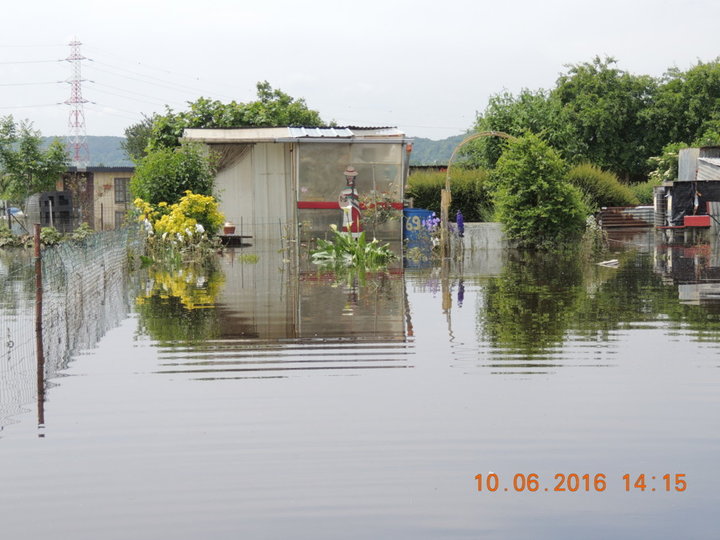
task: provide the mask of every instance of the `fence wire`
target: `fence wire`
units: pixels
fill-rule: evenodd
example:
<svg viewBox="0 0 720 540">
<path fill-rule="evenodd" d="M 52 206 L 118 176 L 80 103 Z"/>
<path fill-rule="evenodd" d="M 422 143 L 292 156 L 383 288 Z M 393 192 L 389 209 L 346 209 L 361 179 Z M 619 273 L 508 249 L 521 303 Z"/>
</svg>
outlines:
<svg viewBox="0 0 720 540">
<path fill-rule="evenodd" d="M 130 310 L 128 267 L 133 256 L 142 253 L 143 239 L 138 229 L 133 227 L 98 233 L 90 236 L 81 242 L 67 242 L 43 249 L 41 253 L 42 283 L 42 341 L 44 357 L 44 380 L 49 381 L 65 368 L 76 351 L 94 346 L 107 331 L 120 323 Z M 35 264 L 30 250 L 12 250 L 0 254 L 0 429 L 13 422 L 17 415 L 27 411 L 38 395 L 38 372 L 35 321 L 36 294 L 35 277 Z"/>
</svg>

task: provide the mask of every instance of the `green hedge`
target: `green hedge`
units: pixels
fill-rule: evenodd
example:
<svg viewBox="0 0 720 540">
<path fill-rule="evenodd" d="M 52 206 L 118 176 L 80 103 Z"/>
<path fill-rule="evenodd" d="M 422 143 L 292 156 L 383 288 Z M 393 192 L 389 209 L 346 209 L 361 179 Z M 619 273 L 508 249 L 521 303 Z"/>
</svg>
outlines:
<svg viewBox="0 0 720 540">
<path fill-rule="evenodd" d="M 493 212 L 493 207 L 489 190 L 489 180 L 487 171 L 479 169 L 470 169 L 454 168 L 450 170 L 452 199 L 450 217 L 453 218 L 458 209 L 462 211 L 465 221 L 475 222 L 482 221 L 491 221 Z M 414 198 L 414 207 L 435 211 L 439 216 L 440 210 L 441 190 L 445 188 L 446 172 L 432 171 L 434 172 L 421 171 L 412 173 L 408 179 L 408 187 L 406 191 L 406 198 Z"/>
<path fill-rule="evenodd" d="M 640 205 L 652 205 L 654 202 L 654 187 L 661 185 L 661 181 L 651 179 L 642 183 L 632 184 L 629 186 L 637 198 Z"/>
<path fill-rule="evenodd" d="M 627 185 L 621 183 L 615 174 L 603 170 L 593 164 L 581 164 L 570 169 L 566 176 L 566 180 L 580 190 L 586 203 L 591 211 L 596 211 L 602 207 L 611 206 L 632 206 L 640 203 L 632 189 Z"/>
</svg>

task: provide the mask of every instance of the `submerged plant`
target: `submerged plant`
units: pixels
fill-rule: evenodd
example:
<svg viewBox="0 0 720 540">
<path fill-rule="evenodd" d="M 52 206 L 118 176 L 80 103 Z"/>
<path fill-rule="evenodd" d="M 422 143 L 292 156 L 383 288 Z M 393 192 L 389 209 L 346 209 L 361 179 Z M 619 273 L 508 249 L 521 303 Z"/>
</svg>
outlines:
<svg viewBox="0 0 720 540">
<path fill-rule="evenodd" d="M 366 241 L 364 232 L 360 233 L 358 238 L 354 238 L 351 233 L 339 231 L 336 225 L 330 225 L 334 235 L 334 240 L 317 239 L 318 249 L 311 251 L 312 263 L 322 265 L 348 267 L 377 268 L 383 267 L 396 258 L 388 244 L 380 244 L 378 240 Z"/>
<path fill-rule="evenodd" d="M 139 214 L 138 220 L 143 224 L 147 234 L 146 253 L 149 258 L 168 268 L 177 268 L 187 263 L 204 264 L 215 255 L 220 248 L 220 242 L 214 233 L 224 221 L 224 216 L 219 212 L 216 201 L 213 197 L 195 194 L 188 190 L 178 203 L 170 205 L 162 201 L 155 206 L 139 198 L 133 202 Z"/>
</svg>

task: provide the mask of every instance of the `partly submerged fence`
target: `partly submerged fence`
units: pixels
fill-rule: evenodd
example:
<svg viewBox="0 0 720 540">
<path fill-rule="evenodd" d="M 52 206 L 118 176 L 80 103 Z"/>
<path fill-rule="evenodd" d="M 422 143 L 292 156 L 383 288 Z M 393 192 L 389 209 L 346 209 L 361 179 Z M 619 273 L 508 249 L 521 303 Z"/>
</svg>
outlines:
<svg viewBox="0 0 720 540">
<path fill-rule="evenodd" d="M 25 411 L 37 399 L 38 423 L 43 425 L 43 408 L 45 381 L 64 369 L 75 351 L 93 346 L 107 330 L 117 325 L 127 314 L 130 308 L 128 270 L 132 256 L 141 254 L 143 238 L 136 226 L 94 234 L 79 242 L 68 242 L 39 250 L 39 257 L 32 258 L 32 252 L 18 249 L 0 253 L 0 429 L 14 421 L 13 417 Z"/>
</svg>

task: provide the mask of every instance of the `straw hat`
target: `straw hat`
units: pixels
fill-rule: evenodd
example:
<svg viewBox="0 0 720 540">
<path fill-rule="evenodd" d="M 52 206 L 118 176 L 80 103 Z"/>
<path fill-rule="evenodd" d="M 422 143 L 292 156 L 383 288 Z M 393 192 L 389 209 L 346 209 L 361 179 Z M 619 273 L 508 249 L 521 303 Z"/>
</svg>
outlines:
<svg viewBox="0 0 720 540">
<path fill-rule="evenodd" d="M 344 176 L 349 177 L 347 176 L 354 177 L 358 175 L 358 174 L 357 170 L 353 167 L 352 166 L 348 166 L 345 170 L 344 172 Z"/>
</svg>

